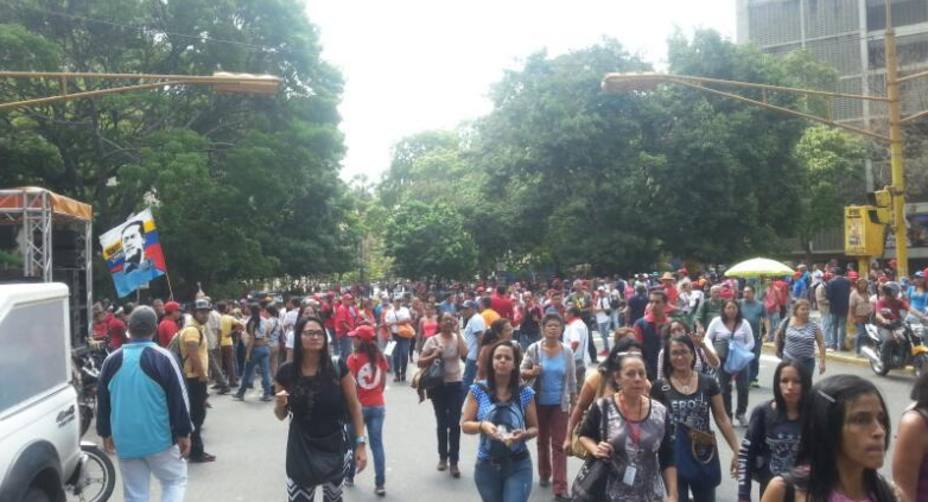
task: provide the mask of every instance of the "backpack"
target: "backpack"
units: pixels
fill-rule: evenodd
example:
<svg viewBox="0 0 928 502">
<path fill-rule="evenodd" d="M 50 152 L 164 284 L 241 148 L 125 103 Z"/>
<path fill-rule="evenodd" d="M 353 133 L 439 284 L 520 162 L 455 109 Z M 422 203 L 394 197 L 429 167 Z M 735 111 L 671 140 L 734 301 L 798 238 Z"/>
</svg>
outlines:
<svg viewBox="0 0 928 502">
<path fill-rule="evenodd" d="M 183 328 L 174 334 L 166 348 L 174 357 L 182 372 L 187 357 L 182 354 L 182 335 Z M 199 335 L 198 346 L 203 344 L 203 331 L 198 326 L 197 328 Z"/>
<path fill-rule="evenodd" d="M 489 397 L 491 401 L 491 407 L 484 420 L 495 425 L 499 433 L 504 435 L 516 430 L 525 430 L 526 426 L 521 400 L 522 387 L 520 386 L 518 395 L 513 395 L 509 402 L 499 402 L 484 383 L 477 384 Z M 528 450 L 524 442 L 519 442 L 511 447 L 502 441 L 482 435 L 480 439 L 481 445 L 489 454 L 491 461 L 502 463 L 511 461 L 513 455 Z"/>
</svg>

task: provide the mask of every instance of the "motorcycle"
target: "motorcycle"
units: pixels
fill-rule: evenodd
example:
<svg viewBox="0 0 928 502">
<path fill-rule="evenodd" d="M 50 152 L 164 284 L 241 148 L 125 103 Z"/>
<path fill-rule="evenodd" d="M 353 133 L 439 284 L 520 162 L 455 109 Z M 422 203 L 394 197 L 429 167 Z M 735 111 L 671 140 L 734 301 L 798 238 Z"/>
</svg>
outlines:
<svg viewBox="0 0 928 502">
<path fill-rule="evenodd" d="M 881 339 L 879 326 L 872 323 L 866 324 L 866 335 L 871 345 L 863 347 L 861 351 L 869 361 L 872 371 L 878 375 L 884 376 L 892 369 L 903 368 L 909 365 L 914 367 L 916 376 L 920 377 L 924 372 L 928 371 L 928 348 L 924 341 L 924 326 L 919 323 L 896 321 L 885 327 L 890 333 L 893 344 L 884 343 Z"/>
<path fill-rule="evenodd" d="M 68 501 L 95 502 L 105 502 L 111 497 L 115 489 L 116 471 L 114 464 L 107 454 L 94 442 L 81 440 L 80 446 L 82 453 L 81 464 L 72 477 L 66 481 L 65 486 Z M 82 438 L 89 429 L 96 412 L 97 386 L 103 361 L 107 354 L 106 350 L 96 345 L 74 348 L 72 355 L 74 378 L 71 380 L 77 391 L 80 423 L 80 434 Z"/>
</svg>

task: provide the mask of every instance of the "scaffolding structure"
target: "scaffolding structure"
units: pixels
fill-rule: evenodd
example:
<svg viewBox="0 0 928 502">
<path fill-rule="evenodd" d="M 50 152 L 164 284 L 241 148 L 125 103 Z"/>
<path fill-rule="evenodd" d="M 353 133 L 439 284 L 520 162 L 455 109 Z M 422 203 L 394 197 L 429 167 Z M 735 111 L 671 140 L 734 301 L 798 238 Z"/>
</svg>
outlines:
<svg viewBox="0 0 928 502">
<path fill-rule="evenodd" d="M 0 226 L 13 227 L 16 237 L 16 254 L 22 258 L 21 280 L 45 282 L 62 282 L 68 285 L 70 292 L 70 311 L 72 331 L 72 344 L 79 347 L 91 332 L 92 320 L 92 210 L 91 206 L 41 188 L 24 187 L 9 189 L 0 189 Z"/>
</svg>

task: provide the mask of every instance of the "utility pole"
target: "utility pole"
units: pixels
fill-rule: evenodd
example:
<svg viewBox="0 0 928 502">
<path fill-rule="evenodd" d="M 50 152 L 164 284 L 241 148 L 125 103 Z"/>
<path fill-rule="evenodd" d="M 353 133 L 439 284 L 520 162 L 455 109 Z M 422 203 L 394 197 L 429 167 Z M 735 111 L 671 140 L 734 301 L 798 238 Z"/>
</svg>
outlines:
<svg viewBox="0 0 928 502">
<path fill-rule="evenodd" d="M 891 184 L 890 191 L 892 195 L 893 223 L 897 269 L 897 277 L 908 277 L 908 254 L 907 231 L 905 217 L 905 194 L 904 163 L 901 106 L 899 95 L 898 64 L 894 29 L 892 23 L 891 0 L 885 0 L 885 8 L 886 24 L 884 40 L 886 64 L 886 91 L 888 99 L 891 176 Z"/>
</svg>

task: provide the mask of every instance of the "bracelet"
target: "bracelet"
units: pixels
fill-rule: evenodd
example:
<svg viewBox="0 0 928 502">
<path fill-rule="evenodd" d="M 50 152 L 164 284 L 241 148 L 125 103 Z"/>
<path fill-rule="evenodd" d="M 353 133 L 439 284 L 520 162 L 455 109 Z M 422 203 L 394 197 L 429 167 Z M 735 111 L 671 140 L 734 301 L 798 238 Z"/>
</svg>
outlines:
<svg viewBox="0 0 928 502">
<path fill-rule="evenodd" d="M 357 446 L 362 445 L 366 445 L 367 441 L 367 440 L 366 436 L 361 435 L 363 436 L 357 436 L 355 440 L 355 445 Z"/>
</svg>

